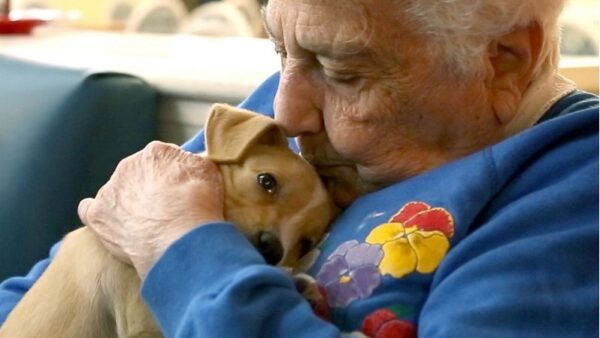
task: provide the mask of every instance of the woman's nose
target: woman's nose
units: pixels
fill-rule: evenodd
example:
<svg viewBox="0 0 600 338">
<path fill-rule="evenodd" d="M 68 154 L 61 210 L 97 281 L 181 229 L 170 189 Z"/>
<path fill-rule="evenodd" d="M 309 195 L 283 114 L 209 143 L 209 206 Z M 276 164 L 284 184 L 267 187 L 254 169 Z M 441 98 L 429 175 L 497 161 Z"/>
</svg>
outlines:
<svg viewBox="0 0 600 338">
<path fill-rule="evenodd" d="M 281 126 L 289 137 L 294 137 L 302 134 L 311 133 L 317 133 L 323 128 L 321 105 L 322 95 L 316 80 L 311 78 L 309 72 L 297 69 L 291 69 L 287 67 L 282 71 L 280 81 L 274 104 L 275 118 L 276 122 Z"/>
</svg>

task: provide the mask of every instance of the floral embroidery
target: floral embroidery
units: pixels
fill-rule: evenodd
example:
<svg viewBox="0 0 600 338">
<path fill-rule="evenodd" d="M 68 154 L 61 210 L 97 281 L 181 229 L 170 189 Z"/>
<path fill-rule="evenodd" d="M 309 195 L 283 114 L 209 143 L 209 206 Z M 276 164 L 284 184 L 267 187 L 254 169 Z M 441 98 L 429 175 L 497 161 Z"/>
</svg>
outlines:
<svg viewBox="0 0 600 338">
<path fill-rule="evenodd" d="M 444 208 L 433 208 L 423 202 L 411 202 L 406 204 L 394 215 L 387 222 L 376 227 L 369 233 L 364 243 L 353 240 L 342 243 L 328 258 L 317 275 L 317 281 L 323 288 L 328 302 L 331 307 L 344 307 L 356 300 L 368 297 L 380 284 L 383 275 L 390 275 L 395 278 L 399 278 L 416 271 L 424 274 L 433 272 L 439 265 L 449 249 L 449 240 L 454 234 L 454 222 L 452 217 Z"/>
<path fill-rule="evenodd" d="M 337 248 L 330 256 L 317 275 L 317 279 L 320 285 L 324 286 L 328 301 L 331 307 L 345 307 L 353 301 L 357 299 L 364 298 L 370 295 L 375 288 L 380 284 L 381 277 L 378 266 L 382 258 L 383 254 L 380 245 L 371 245 L 353 240 L 344 243 Z"/>
<path fill-rule="evenodd" d="M 415 325 L 408 321 L 398 318 L 394 312 L 388 309 L 379 309 L 368 315 L 364 320 L 362 326 L 362 331 L 366 336 L 376 338 L 417 338 L 417 331 Z"/>
<path fill-rule="evenodd" d="M 437 268 L 449 248 L 449 238 L 453 236 L 454 230 L 453 218 L 444 208 L 433 208 L 422 202 L 412 202 L 407 204 L 395 215 L 388 222 L 373 229 L 366 239 L 366 243 L 382 245 L 384 256 L 379 266 L 381 273 L 390 275 L 396 278 L 400 278 L 415 271 L 422 273 L 431 273 Z"/>
</svg>

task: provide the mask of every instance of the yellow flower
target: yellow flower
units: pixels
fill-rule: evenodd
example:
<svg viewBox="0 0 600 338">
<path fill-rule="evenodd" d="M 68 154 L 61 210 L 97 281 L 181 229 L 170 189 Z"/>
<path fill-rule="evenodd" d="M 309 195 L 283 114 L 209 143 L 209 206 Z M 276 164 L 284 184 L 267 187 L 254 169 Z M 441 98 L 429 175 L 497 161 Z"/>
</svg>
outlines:
<svg viewBox="0 0 600 338">
<path fill-rule="evenodd" d="M 437 268 L 449 249 L 449 236 L 453 235 L 453 221 L 449 213 L 443 209 L 439 208 L 432 209 L 427 205 L 421 202 L 415 202 L 405 205 L 401 211 L 391 218 L 389 223 L 383 224 L 373 229 L 367 237 L 366 242 L 372 244 L 380 244 L 385 255 L 379 265 L 382 275 L 389 274 L 397 279 L 415 271 L 426 274 L 431 273 Z M 418 204 L 418 210 L 413 213 L 406 210 L 416 209 L 414 204 Z"/>
</svg>

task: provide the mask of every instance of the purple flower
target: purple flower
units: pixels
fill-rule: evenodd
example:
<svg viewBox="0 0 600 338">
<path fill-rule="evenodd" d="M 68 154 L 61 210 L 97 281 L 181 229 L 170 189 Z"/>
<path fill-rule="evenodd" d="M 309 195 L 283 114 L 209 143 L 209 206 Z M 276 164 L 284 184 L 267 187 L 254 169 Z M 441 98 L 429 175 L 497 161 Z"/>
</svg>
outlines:
<svg viewBox="0 0 600 338">
<path fill-rule="evenodd" d="M 384 255 L 380 245 L 367 244 L 352 240 L 342 244 L 329 256 L 327 261 L 321 268 L 317 275 L 317 279 L 320 285 L 324 286 L 327 296 L 328 302 L 331 307 L 344 307 L 357 299 L 368 297 L 380 283 L 381 277 L 378 267 L 378 265 Z"/>
</svg>

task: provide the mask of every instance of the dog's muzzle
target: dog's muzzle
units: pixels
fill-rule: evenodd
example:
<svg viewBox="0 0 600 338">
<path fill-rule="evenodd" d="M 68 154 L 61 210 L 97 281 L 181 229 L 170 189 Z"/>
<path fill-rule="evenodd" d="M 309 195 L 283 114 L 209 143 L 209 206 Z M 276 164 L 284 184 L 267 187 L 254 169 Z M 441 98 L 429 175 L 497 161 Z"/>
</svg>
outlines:
<svg viewBox="0 0 600 338">
<path fill-rule="evenodd" d="M 283 247 L 278 237 L 274 233 L 266 231 L 260 231 L 256 236 L 256 237 L 252 242 L 268 264 L 273 265 L 277 264 L 281 261 L 284 252 Z"/>
</svg>

